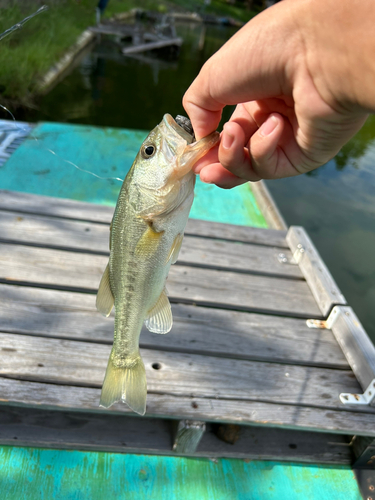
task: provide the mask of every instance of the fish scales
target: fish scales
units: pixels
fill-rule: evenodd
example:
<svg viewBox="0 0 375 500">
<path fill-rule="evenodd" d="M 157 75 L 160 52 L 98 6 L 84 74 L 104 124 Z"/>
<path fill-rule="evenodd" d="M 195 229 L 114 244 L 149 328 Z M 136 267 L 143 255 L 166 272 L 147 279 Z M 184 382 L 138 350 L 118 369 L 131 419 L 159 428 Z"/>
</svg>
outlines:
<svg viewBox="0 0 375 500">
<path fill-rule="evenodd" d="M 97 309 L 107 317 L 114 305 L 115 311 L 114 341 L 108 364 L 101 395 L 100 406 L 108 407 L 119 400 L 125 402 L 136 412 L 144 415 L 146 408 L 147 385 L 145 368 L 139 352 L 139 338 L 143 322 L 150 331 L 161 334 L 169 332 L 172 326 L 172 314 L 165 287 L 170 266 L 177 258 L 194 195 L 195 176 L 191 167 L 219 141 L 219 134 L 215 133 L 194 143 L 194 135 L 181 126 L 169 115 L 165 115 L 161 123 L 146 138 L 122 186 L 111 225 L 110 238 L 110 259 L 99 286 L 97 298 Z"/>
</svg>

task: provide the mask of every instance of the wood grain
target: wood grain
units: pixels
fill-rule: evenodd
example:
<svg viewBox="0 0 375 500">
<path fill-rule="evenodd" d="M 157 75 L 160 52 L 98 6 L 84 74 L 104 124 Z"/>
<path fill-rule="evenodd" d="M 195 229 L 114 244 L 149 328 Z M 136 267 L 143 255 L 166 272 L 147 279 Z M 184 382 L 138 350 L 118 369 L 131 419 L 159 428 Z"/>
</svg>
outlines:
<svg viewBox="0 0 375 500">
<path fill-rule="evenodd" d="M 326 318 L 334 305 L 346 305 L 346 300 L 337 285 L 332 276 L 303 227 L 297 226 L 291 226 L 287 235 L 287 241 L 292 251 L 322 313 Z"/>
<path fill-rule="evenodd" d="M 311 405 L 340 410 L 343 406 L 339 399 L 339 392 L 356 392 L 361 388 L 351 371 L 251 361 L 184 353 L 142 349 L 141 353 L 145 364 L 148 384 L 148 392 L 204 398 L 215 398 L 239 400 L 259 400 L 296 405 Z M 101 387 L 110 351 L 111 346 L 84 342 L 8 334 L 2 333 L 0 337 L 0 375 L 7 377 L 26 380 L 92 387 Z M 375 409 L 367 410 L 375 413 Z"/>
<path fill-rule="evenodd" d="M 143 328 L 140 340 L 141 346 L 153 349 L 195 353 L 238 358 L 348 369 L 348 364 L 331 331 L 323 329 L 311 329 L 307 327 L 305 320 L 209 308 L 180 304 L 172 304 L 174 324 L 169 335 L 156 335 Z M 113 344 L 114 315 L 106 319 L 96 311 L 94 295 L 0 284 L 0 324 L 3 331 L 105 343 Z"/>
<path fill-rule="evenodd" d="M 21 215 L 17 212 L 8 212 L 2 211 L 0 215 L 0 241 L 35 245 L 60 249 L 76 250 L 105 255 L 109 255 L 109 226 L 101 224 L 25 214 Z M 284 264 L 280 263 L 277 257 L 281 250 L 268 246 L 250 244 L 186 235 L 184 239 L 179 258 L 183 263 L 209 267 L 230 269 L 234 271 L 281 276 L 293 277 L 303 279 L 303 275 L 297 265 Z M 292 257 L 290 250 L 282 250 L 289 262 Z"/>
<path fill-rule="evenodd" d="M 294 460 L 309 463 L 325 463 L 350 464 L 352 459 L 351 450 L 344 436 L 329 434 L 321 434 L 283 429 L 273 429 L 258 427 L 242 427 L 241 432 L 241 439 L 233 446 L 219 440 L 212 431 L 211 426 L 200 441 L 197 450 L 171 450 L 172 422 L 163 419 L 141 418 L 127 416 L 126 421 L 123 415 L 113 414 L 43 410 L 3 405 L 0 409 L 0 443 L 9 445 L 109 451 L 120 453 L 135 453 L 207 457 L 233 457 L 253 459 Z"/>
<path fill-rule="evenodd" d="M 224 422 L 245 425 L 255 425 L 263 427 L 268 430 L 273 427 L 297 430 L 319 431 L 350 435 L 375 436 L 375 415 L 371 413 L 335 410 L 327 408 L 285 405 L 276 402 L 214 399 L 175 396 L 168 394 L 159 394 L 149 393 L 147 397 L 147 409 L 145 418 L 152 417 L 178 419 L 187 418 L 212 422 Z M 100 389 L 84 387 L 48 384 L 37 382 L 24 381 L 0 377 L 0 405 L 14 405 L 44 409 L 69 410 L 110 414 L 116 414 L 138 418 L 127 405 L 118 403 L 114 405 L 108 410 L 99 409 Z"/>
<path fill-rule="evenodd" d="M 106 224 L 110 223 L 113 215 L 114 207 L 111 207 L 72 200 L 50 197 L 4 190 L 0 190 L 0 210 L 14 211 L 26 214 L 45 215 L 68 219 L 96 222 Z M 286 235 L 286 231 L 281 230 L 265 229 L 242 226 L 197 220 L 193 219 L 189 219 L 186 233 L 199 236 L 224 239 L 260 244 L 268 246 L 276 246 L 282 248 L 289 248 L 285 240 Z"/>
<path fill-rule="evenodd" d="M 333 321 L 332 330 L 357 379 L 361 385 L 364 392 L 368 387 L 375 379 L 375 348 L 372 342 L 363 328 L 358 318 L 350 307 L 336 306 L 333 310 L 330 317 Z"/>
<path fill-rule="evenodd" d="M 171 266 L 167 286 L 172 301 L 193 303 L 231 309 L 274 313 L 305 318 L 314 317 L 320 318 L 321 314 L 305 281 L 245 274 L 179 265 Z M 0 247 L 0 279 L 12 282 L 22 282 L 63 289 L 96 293 L 102 274 L 108 261 L 108 257 L 89 254 L 8 244 L 2 243 Z"/>
</svg>

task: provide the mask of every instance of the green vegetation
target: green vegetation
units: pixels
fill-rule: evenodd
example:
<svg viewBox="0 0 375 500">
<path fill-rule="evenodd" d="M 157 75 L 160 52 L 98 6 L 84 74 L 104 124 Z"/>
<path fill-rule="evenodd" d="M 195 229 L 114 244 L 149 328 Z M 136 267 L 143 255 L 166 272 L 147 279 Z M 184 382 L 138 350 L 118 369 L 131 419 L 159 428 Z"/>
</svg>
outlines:
<svg viewBox="0 0 375 500">
<path fill-rule="evenodd" d="M 246 22 L 258 12 L 264 4 L 262 0 L 251 2 L 242 1 L 212 0 L 209 5 L 204 5 L 204 0 L 191 0 L 188 2 L 185 0 L 175 0 L 171 1 L 157 0 L 144 0 L 140 2 L 125 0 L 110 0 L 106 12 L 106 17 L 128 10 L 130 4 L 134 7 L 141 7 L 147 10 L 153 10 L 161 12 L 166 12 L 171 10 L 185 12 L 189 11 L 204 14 L 210 14 L 222 17 L 231 17 L 242 22 Z M 253 4 L 251 11 L 247 6 Z"/>
<path fill-rule="evenodd" d="M 85 28 L 94 22 L 95 17 L 91 1 L 83 0 L 79 3 L 73 0 L 68 0 L 59 4 L 54 4 L 51 8 L 32 19 L 21 29 L 14 32 L 0 42 L 1 46 L 0 55 L 0 66 L 2 70 L 0 76 L 0 91 L 3 97 L 17 100 L 25 104 L 29 102 L 31 93 L 35 90 L 38 80 L 64 53 L 75 41 Z M 27 7 L 15 4 L 0 11 L 0 32 L 4 31 L 35 11 L 40 7 L 40 2 L 28 2 Z"/>
<path fill-rule="evenodd" d="M 55 0 L 50 6 L 49 10 L 33 18 L 20 29 L 1 40 L 0 61 L 1 72 L 0 77 L 0 99 L 3 104 L 11 103 L 13 107 L 17 104 L 30 105 L 39 80 L 48 70 L 55 63 L 60 59 L 68 48 L 73 44 L 84 29 L 91 25 L 95 24 L 95 7 L 98 1 L 88 0 Z M 248 20 L 254 13 L 245 8 L 246 2 L 229 3 L 225 0 L 213 0 L 209 6 L 204 6 L 203 0 L 194 0 L 190 2 L 183 0 L 168 1 L 146 0 L 140 2 L 136 0 L 110 0 L 105 15 L 106 19 L 120 12 L 124 12 L 141 5 L 143 9 L 157 10 L 163 12 L 170 10 L 203 12 L 223 16 L 229 16 L 244 21 Z M 39 0 L 30 0 L 20 5 L 20 2 L 9 0 L 7 7 L 0 9 L 0 33 L 1 33 L 37 10 L 41 5 Z"/>
</svg>

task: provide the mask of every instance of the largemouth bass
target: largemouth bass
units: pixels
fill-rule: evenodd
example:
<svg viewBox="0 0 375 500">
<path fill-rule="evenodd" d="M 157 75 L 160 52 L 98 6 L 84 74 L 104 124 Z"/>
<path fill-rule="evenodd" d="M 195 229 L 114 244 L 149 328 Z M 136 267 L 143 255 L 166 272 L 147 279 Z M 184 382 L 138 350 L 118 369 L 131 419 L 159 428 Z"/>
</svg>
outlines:
<svg viewBox="0 0 375 500">
<path fill-rule="evenodd" d="M 143 322 L 151 332 L 165 334 L 172 329 L 172 313 L 165 286 L 170 266 L 177 260 L 194 195 L 195 176 L 191 167 L 218 142 L 219 136 L 217 131 L 196 143 L 187 119 L 180 118 L 183 128 L 167 113 L 160 124 L 152 130 L 144 142 L 121 188 L 110 229 L 110 257 L 100 283 L 96 302 L 98 311 L 107 316 L 115 305 L 114 343 L 109 359 L 101 394 L 100 406 L 107 408 L 117 401 L 125 401 L 135 412 L 144 415 L 146 408 L 147 385 L 145 368 L 139 352 L 139 338 Z"/>
</svg>

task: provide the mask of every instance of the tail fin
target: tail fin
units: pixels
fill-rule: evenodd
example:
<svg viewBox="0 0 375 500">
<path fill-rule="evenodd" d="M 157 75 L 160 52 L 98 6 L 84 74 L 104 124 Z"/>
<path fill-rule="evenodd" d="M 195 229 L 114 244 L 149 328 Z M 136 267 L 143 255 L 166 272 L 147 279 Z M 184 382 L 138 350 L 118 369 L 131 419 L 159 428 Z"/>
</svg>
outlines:
<svg viewBox="0 0 375 500">
<path fill-rule="evenodd" d="M 110 355 L 101 394 L 100 402 L 100 406 L 108 408 L 113 404 L 121 400 L 127 403 L 132 410 L 141 415 L 145 415 L 146 407 L 147 387 L 146 374 L 144 364 L 140 356 L 130 367 L 115 367 L 112 359 L 112 355 Z"/>
</svg>

